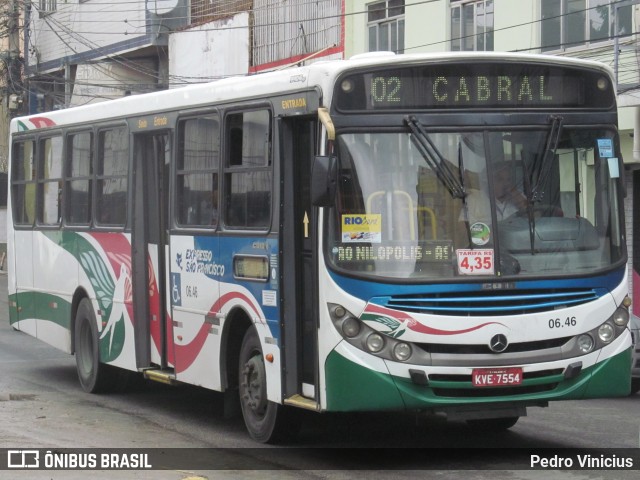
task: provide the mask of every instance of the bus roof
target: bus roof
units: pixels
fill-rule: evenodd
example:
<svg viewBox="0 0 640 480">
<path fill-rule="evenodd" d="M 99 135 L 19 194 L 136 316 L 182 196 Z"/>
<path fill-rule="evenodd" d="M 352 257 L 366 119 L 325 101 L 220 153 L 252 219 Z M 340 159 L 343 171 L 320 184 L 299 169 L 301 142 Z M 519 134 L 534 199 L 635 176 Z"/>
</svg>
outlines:
<svg viewBox="0 0 640 480">
<path fill-rule="evenodd" d="M 353 68 L 385 66 L 396 64 L 410 65 L 422 63 L 473 62 L 501 61 L 572 66 L 600 70 L 611 78 L 613 74 L 609 67 L 599 62 L 574 58 L 546 55 L 498 52 L 448 52 L 424 54 L 407 54 L 397 55 L 390 52 L 373 52 L 354 56 L 348 60 L 320 61 L 307 66 L 297 67 L 240 77 L 231 77 L 211 82 L 194 84 L 178 88 L 131 96 L 64 109 L 15 118 L 11 123 L 11 133 L 49 127 L 59 127 L 98 120 L 112 120 L 145 115 L 155 112 L 167 112 L 241 100 L 274 96 L 316 87 L 321 87 L 324 105 L 330 104 L 334 80 L 343 72 Z"/>
</svg>

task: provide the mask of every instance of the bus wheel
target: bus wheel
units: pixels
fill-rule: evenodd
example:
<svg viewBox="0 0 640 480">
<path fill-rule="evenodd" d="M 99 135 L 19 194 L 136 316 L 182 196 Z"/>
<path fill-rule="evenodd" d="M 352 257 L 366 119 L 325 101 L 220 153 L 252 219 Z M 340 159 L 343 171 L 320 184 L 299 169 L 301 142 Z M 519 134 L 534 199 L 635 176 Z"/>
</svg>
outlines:
<svg viewBox="0 0 640 480">
<path fill-rule="evenodd" d="M 485 419 L 481 419 L 467 420 L 467 424 L 474 430 L 491 431 L 495 432 L 507 430 L 515 425 L 520 418 L 516 416 L 514 417 L 492 418 Z"/>
<path fill-rule="evenodd" d="M 286 440 L 296 433 L 291 429 L 292 423 L 297 424 L 299 422 L 289 422 L 284 418 L 287 413 L 284 406 L 272 402 L 267 399 L 267 380 L 263 354 L 256 328 L 250 328 L 244 335 L 239 358 L 239 392 L 241 408 L 246 427 L 251 437 L 255 440 L 262 443 L 273 443 Z"/>
<path fill-rule="evenodd" d="M 89 299 L 85 298 L 80 301 L 76 315 L 74 332 L 76 365 L 79 380 L 83 390 L 89 393 L 97 393 L 105 390 L 107 386 L 111 381 L 111 372 L 108 365 L 100 364 L 99 358 L 98 335 L 95 316 L 92 305 Z"/>
</svg>

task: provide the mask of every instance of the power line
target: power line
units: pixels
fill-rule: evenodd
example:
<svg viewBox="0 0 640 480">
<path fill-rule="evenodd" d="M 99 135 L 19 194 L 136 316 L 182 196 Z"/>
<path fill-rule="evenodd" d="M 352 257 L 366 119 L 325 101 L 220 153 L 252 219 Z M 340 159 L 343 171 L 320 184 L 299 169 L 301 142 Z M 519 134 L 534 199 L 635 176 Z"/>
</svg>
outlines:
<svg viewBox="0 0 640 480">
<path fill-rule="evenodd" d="M 44 23 L 48 25 L 49 29 L 55 33 L 62 45 L 73 52 L 78 53 L 77 47 L 70 44 L 70 39 L 85 47 L 91 50 L 99 50 L 105 47 L 89 40 L 79 32 L 73 30 L 59 21 L 52 15 L 43 16 Z M 202 81 L 211 80 L 213 77 L 190 77 L 171 75 L 167 79 L 177 81 L 170 84 L 182 84 L 193 81 L 195 79 Z M 129 66 L 128 60 L 118 56 L 110 55 L 106 55 L 105 59 L 116 61 L 125 65 Z M 143 73 L 159 79 L 155 72 L 147 70 Z M 278 22 L 281 24 L 297 24 L 301 21 L 297 19 L 289 22 Z M 340 6 L 339 2 L 333 1 L 324 2 L 330 5 L 334 4 L 338 7 Z M 312 33 L 315 35 L 321 34 L 329 29 L 325 29 Z M 307 2 L 304 4 L 309 4 L 318 5 L 318 2 Z M 274 23 L 263 26 L 266 28 L 273 27 Z M 200 32 L 205 31 L 214 29 L 199 29 Z M 317 19 L 306 19 L 312 21 Z M 239 28 L 247 29 L 245 26 Z M 329 17 L 320 17 L 324 19 Z M 141 69 L 135 68 L 139 71 Z M 219 28 L 214 30 L 220 30 Z"/>
<path fill-rule="evenodd" d="M 56 20 L 55 24 L 68 35 L 76 41 L 91 49 L 99 49 L 100 45 L 90 41 L 83 35 L 90 33 L 71 29 Z M 586 12 L 596 7 L 591 7 L 578 11 L 566 13 L 553 17 L 542 19 L 537 19 L 527 22 L 508 26 L 492 30 L 495 32 L 507 30 L 540 23 L 544 20 L 559 18 Z M 271 28 L 279 26 L 294 24 L 306 20 L 279 21 L 262 26 L 240 27 L 210 28 L 211 29 L 203 28 L 197 30 L 198 32 L 215 31 L 240 28 L 244 29 L 249 28 Z M 207 81 L 212 77 L 191 77 L 176 75 L 172 75 L 167 78 L 169 85 L 173 85 L 179 82 L 191 82 L 195 80 Z M 323 19 L 332 19 L 343 18 L 346 16 L 351 16 L 367 14 L 368 10 L 352 12 L 343 15 L 343 11 L 340 14 L 320 17 Z M 405 50 L 409 50 L 441 44 L 450 42 L 452 39 L 445 40 L 421 45 L 405 47 Z M 125 58 L 118 55 L 107 55 L 104 60 L 111 60 L 123 62 L 122 64 L 130 66 L 129 61 Z M 417 2 L 404 6 L 407 8 L 439 1 L 440 0 L 427 0 L 425 1 Z M 273 4 L 267 4 L 266 9 L 276 10 L 280 6 Z M 556 47 L 559 49 L 566 47 L 569 43 L 565 42 L 554 46 L 546 46 L 549 47 Z M 111 4 L 123 5 L 140 3 L 127 1 L 125 2 L 115 2 Z M 511 50 L 514 51 L 523 51 L 538 50 L 542 47 L 533 47 L 535 48 Z M 51 17 L 49 20 L 53 25 L 53 15 L 44 15 L 44 19 Z M 122 12 L 139 12 L 139 9 L 131 9 L 129 10 L 122 10 Z M 607 7 L 620 3 L 622 0 L 608 3 Z M 153 72 L 150 73 L 155 79 L 160 80 L 160 77 Z M 315 0 L 308 2 L 302 2 L 302 4 L 316 4 Z M 69 47 L 68 41 L 61 39 L 62 43 Z M 460 39 L 477 36 L 475 35 L 468 35 Z M 102 3 L 101 6 L 110 5 L 109 3 Z M 173 17 L 176 19 L 184 19 L 184 17 Z M 185 30 L 184 33 L 195 30 Z M 232 1 L 226 3 L 229 4 L 235 3 Z M 53 30 L 56 28 L 49 27 Z"/>
</svg>

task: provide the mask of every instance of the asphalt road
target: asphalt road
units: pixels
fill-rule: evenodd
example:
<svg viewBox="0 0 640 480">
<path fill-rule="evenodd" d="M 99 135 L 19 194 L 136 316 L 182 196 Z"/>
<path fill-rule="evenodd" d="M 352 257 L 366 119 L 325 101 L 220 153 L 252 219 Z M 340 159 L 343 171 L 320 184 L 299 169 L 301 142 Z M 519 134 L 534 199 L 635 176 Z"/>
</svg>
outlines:
<svg viewBox="0 0 640 480">
<path fill-rule="evenodd" d="M 509 431 L 501 434 L 475 433 L 461 423 L 447 422 L 443 417 L 387 414 L 329 415 L 307 415 L 297 442 L 284 448 L 259 446 L 250 440 L 240 419 L 223 416 L 221 398 L 216 393 L 188 386 L 171 387 L 140 381 L 123 394 L 91 395 L 83 393 L 76 378 L 74 358 L 9 327 L 7 314 L 6 275 L 0 275 L 0 449 L 131 448 L 183 448 L 181 454 L 204 452 L 218 457 L 222 466 L 215 471 L 192 468 L 146 471 L 0 471 L 0 479 L 156 479 L 160 480 L 254 478 L 267 479 L 320 478 L 324 479 L 377 478 L 393 479 L 424 478 L 451 479 L 465 477 L 471 480 L 492 478 L 526 480 L 557 478 L 572 480 L 601 479 L 637 479 L 639 471 L 585 470 L 524 470 L 516 459 L 535 449 L 545 449 L 543 454 L 551 457 L 569 448 L 637 449 L 640 445 L 640 394 L 627 398 L 556 403 L 545 409 L 533 409 Z"/>
</svg>

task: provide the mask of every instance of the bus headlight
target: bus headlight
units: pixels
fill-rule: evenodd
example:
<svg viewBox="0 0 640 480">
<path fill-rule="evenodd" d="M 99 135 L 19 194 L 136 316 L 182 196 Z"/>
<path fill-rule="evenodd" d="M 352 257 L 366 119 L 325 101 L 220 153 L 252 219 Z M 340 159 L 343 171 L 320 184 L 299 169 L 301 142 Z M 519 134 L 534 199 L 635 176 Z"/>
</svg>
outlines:
<svg viewBox="0 0 640 480">
<path fill-rule="evenodd" d="M 346 313 L 346 310 L 343 306 L 339 305 L 335 306 L 335 307 L 333 311 L 334 315 L 338 318 L 344 317 Z"/>
<path fill-rule="evenodd" d="M 618 308 L 614 313 L 612 317 L 613 322 L 619 327 L 623 327 L 627 325 L 629 321 L 629 313 L 627 309 L 623 308 Z"/>
<path fill-rule="evenodd" d="M 349 317 L 343 321 L 342 326 L 342 331 L 344 335 L 348 338 L 353 338 L 357 336 L 360 332 L 360 323 L 355 317 Z"/>
<path fill-rule="evenodd" d="M 369 325 L 366 321 L 354 314 L 350 310 L 339 304 L 327 303 L 328 311 L 332 322 L 337 331 L 345 341 L 362 351 L 386 360 L 397 362 L 418 362 L 424 364 L 430 364 L 430 357 L 417 346 L 408 341 L 397 340 L 394 335 L 395 331 L 391 329 L 378 330 Z"/>
<path fill-rule="evenodd" d="M 610 343 L 614 339 L 615 335 L 615 330 L 612 325 L 608 323 L 603 323 L 598 329 L 598 336 L 601 341 L 605 344 Z"/>
<path fill-rule="evenodd" d="M 410 345 L 404 342 L 400 342 L 395 345 L 393 349 L 393 354 L 397 361 L 405 361 L 411 356 L 412 350 Z"/>
<path fill-rule="evenodd" d="M 375 353 L 381 351 L 384 346 L 384 339 L 381 334 L 375 333 L 371 333 L 367 338 L 365 343 L 367 348 L 370 352 Z"/>
<path fill-rule="evenodd" d="M 577 344 L 579 349 L 583 354 L 587 354 L 593 349 L 594 345 L 594 340 L 589 334 L 584 334 L 579 336 L 577 340 Z"/>
</svg>

